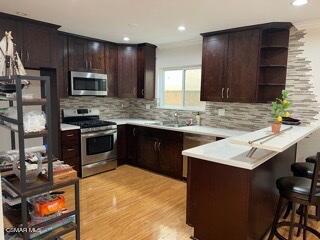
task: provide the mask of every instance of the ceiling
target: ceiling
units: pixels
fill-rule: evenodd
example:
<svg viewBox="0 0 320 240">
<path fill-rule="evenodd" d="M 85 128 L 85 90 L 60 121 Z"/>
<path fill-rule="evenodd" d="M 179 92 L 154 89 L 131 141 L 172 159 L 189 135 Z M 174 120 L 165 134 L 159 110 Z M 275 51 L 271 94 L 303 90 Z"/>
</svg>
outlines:
<svg viewBox="0 0 320 240">
<path fill-rule="evenodd" d="M 319 19 L 320 0 L 310 0 L 308 5 L 301 7 L 295 7 L 291 5 L 291 0 L 170 0 L 58 0 L 51 1 L 37 0 L 0 0 L 0 11 L 13 14 L 19 12 L 28 13 L 27 17 L 60 25 L 62 31 L 83 35 L 116 42 L 123 42 L 124 35 L 130 37 L 132 43 L 147 42 L 153 43 L 158 45 L 189 40 L 200 39 L 199 33 L 204 32 L 218 30 L 273 21 L 289 21 L 296 23 Z M 184 33 L 176 30 L 179 25 L 185 25 L 187 29 Z"/>
</svg>

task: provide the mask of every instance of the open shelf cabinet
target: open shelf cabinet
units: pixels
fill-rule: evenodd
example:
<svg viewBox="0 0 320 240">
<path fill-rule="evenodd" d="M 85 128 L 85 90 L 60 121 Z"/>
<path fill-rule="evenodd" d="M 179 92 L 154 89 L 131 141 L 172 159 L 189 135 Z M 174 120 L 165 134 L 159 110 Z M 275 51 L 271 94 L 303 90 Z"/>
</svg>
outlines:
<svg viewBox="0 0 320 240">
<path fill-rule="evenodd" d="M 260 60 L 259 81 L 257 87 L 258 102 L 269 102 L 280 96 L 286 85 L 287 65 L 288 59 L 289 37 L 289 28 L 275 28 L 273 29 L 266 29 L 262 31 L 261 36 Z"/>
<path fill-rule="evenodd" d="M 20 215 L 11 208 L 4 207 L 4 214 L 13 227 L 21 227 L 25 229 L 36 228 L 50 227 L 67 218 L 74 217 L 75 221 L 66 223 L 36 237 L 32 237 L 32 232 L 24 231 L 18 236 L 25 240 L 30 239 L 54 239 L 72 231 L 76 231 L 76 239 L 80 240 L 79 191 L 79 179 L 75 179 L 57 183 L 53 183 L 53 177 L 52 130 L 52 106 L 50 90 L 50 77 L 44 76 L 14 76 L 10 77 L 0 77 L 1 82 L 15 81 L 16 87 L 16 95 L 13 99 L 4 95 L 0 95 L 0 101 L 8 101 L 10 107 L 16 107 L 17 113 L 17 119 L 10 118 L 1 113 L 0 116 L 0 126 L 8 129 L 11 133 L 11 148 L 19 150 L 20 177 L 13 174 L 5 174 L 2 177 L 2 183 L 20 198 Z M 74 190 L 75 210 L 61 215 L 49 220 L 33 225 L 29 222 L 29 206 L 28 199 L 57 189 L 74 185 Z M 26 181 L 25 148 L 25 139 L 34 138 L 38 138 L 41 137 L 46 144 L 46 150 L 47 158 L 46 162 L 48 177 L 46 178 L 39 176 L 37 180 L 31 183 Z M 23 106 L 33 106 L 38 104 L 45 111 L 46 119 L 46 129 L 38 132 L 25 132 L 23 122 Z M 43 98 L 33 99 L 23 99 L 22 88 L 22 80 L 37 81 L 42 81 L 45 90 Z M 18 141 L 18 149 L 16 146 L 16 134 Z"/>
</svg>

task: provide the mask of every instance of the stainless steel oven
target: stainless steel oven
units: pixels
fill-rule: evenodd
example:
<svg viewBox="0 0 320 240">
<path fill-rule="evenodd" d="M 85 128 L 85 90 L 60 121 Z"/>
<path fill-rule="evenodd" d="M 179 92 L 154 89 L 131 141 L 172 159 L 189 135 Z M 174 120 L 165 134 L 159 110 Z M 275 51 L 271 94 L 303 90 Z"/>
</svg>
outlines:
<svg viewBox="0 0 320 240">
<path fill-rule="evenodd" d="M 107 74 L 101 74 L 86 72 L 79 72 L 71 71 L 70 74 L 70 93 L 71 95 L 80 96 L 82 95 L 87 96 L 107 96 L 108 94 Z"/>
<path fill-rule="evenodd" d="M 117 132 L 116 128 L 111 130 L 99 131 L 95 132 L 81 133 L 81 157 L 82 173 L 82 177 L 90 176 L 90 175 L 108 170 L 113 169 L 117 167 Z"/>
</svg>

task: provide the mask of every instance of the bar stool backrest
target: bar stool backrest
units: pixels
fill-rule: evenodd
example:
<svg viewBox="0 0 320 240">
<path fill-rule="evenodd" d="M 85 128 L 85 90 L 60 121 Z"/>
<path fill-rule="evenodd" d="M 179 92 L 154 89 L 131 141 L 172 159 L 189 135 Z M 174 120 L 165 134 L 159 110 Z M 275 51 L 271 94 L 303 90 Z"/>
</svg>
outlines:
<svg viewBox="0 0 320 240">
<path fill-rule="evenodd" d="M 317 155 L 314 167 L 314 173 L 312 181 L 311 189 L 310 194 L 310 201 L 313 203 L 320 203 L 320 152 L 318 152 Z"/>
</svg>

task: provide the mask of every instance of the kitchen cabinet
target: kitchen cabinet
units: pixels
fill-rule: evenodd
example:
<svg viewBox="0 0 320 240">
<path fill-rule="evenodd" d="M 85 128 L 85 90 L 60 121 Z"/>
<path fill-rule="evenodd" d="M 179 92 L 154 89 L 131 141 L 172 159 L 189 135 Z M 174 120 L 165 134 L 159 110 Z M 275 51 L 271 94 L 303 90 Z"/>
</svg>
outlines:
<svg viewBox="0 0 320 240">
<path fill-rule="evenodd" d="M 137 96 L 137 45 L 119 45 L 118 50 L 118 96 L 121 98 L 136 98 Z"/>
<path fill-rule="evenodd" d="M 118 125 L 117 128 L 117 165 L 119 166 L 128 163 L 127 160 L 127 142 L 128 144 L 127 137 L 127 126 L 125 125 Z"/>
<path fill-rule="evenodd" d="M 228 34 L 222 34 L 206 37 L 203 40 L 202 70 L 201 95 L 201 101 L 214 101 L 218 102 L 224 100 L 225 79 L 225 75 L 227 63 L 226 55 L 228 48 Z"/>
<path fill-rule="evenodd" d="M 55 44 L 57 36 L 57 30 L 47 26 L 29 22 L 25 22 L 21 25 L 23 25 L 23 32 L 22 61 L 25 67 L 34 69 L 45 68 L 56 68 L 55 55 L 56 53 L 55 48 Z"/>
<path fill-rule="evenodd" d="M 56 44 L 57 30 L 60 26 L 55 25 L 27 19 L 1 13 L 0 16 L 0 28 L 1 36 L 6 31 L 12 31 L 13 40 L 16 45 L 16 49 L 19 54 L 23 64 L 25 68 L 33 69 L 48 68 L 56 68 Z"/>
<path fill-rule="evenodd" d="M 183 158 L 182 154 L 183 146 L 183 134 L 179 132 L 169 131 L 165 131 L 160 131 L 160 136 L 158 144 L 158 153 L 159 169 L 160 173 L 176 178 L 182 178 Z"/>
<path fill-rule="evenodd" d="M 73 167 L 78 173 L 78 176 L 80 176 L 81 168 L 80 151 L 80 147 L 79 149 L 80 143 L 80 130 L 70 130 L 66 131 L 62 131 L 61 134 L 61 160 Z"/>
<path fill-rule="evenodd" d="M 102 42 L 90 40 L 83 38 L 73 36 L 69 36 L 68 40 L 69 64 L 69 70 L 72 71 L 95 72 L 100 73 L 105 73 L 105 62 L 104 43 Z"/>
<path fill-rule="evenodd" d="M 57 49 L 58 47 L 57 56 L 57 81 L 58 97 L 59 99 L 63 98 L 67 98 L 69 95 L 69 91 L 68 70 L 68 38 L 66 35 L 62 34 L 58 34 L 57 39 Z"/>
<path fill-rule="evenodd" d="M 138 136 L 140 129 L 140 127 L 132 126 L 133 125 L 128 125 L 127 128 L 127 160 L 128 164 L 136 165 L 137 163 L 137 154 L 138 140 Z"/>
<path fill-rule="evenodd" d="M 228 102 L 253 103 L 270 101 L 281 94 L 281 91 L 285 88 L 289 35 L 289 30 L 293 24 L 289 23 L 270 23 L 221 31 L 202 34 L 203 40 L 202 74 L 201 87 L 201 101 Z"/>
<path fill-rule="evenodd" d="M 152 129 L 146 128 L 141 128 L 140 127 L 138 136 L 137 157 L 137 164 L 138 166 L 152 171 L 159 172 L 159 159 L 158 154 L 159 140 Z"/>
<path fill-rule="evenodd" d="M 118 87 L 117 86 L 118 65 L 118 48 L 117 44 L 107 43 L 105 45 L 105 63 L 106 69 L 105 71 L 107 75 L 108 83 L 108 96 L 111 97 L 117 96 Z"/>
<path fill-rule="evenodd" d="M 139 127 L 138 133 L 137 146 L 137 165 L 140 167 L 162 174 L 172 177 L 180 179 L 182 178 L 182 155 L 181 153 L 183 149 L 183 134 L 178 132 L 172 131 L 162 130 L 150 128 Z"/>
<path fill-rule="evenodd" d="M 138 79 L 138 98 L 144 98 L 149 100 L 153 100 L 155 97 L 155 77 L 156 55 L 156 46 L 149 44 L 139 44 L 138 47 L 138 63 L 137 69 Z"/>
</svg>

